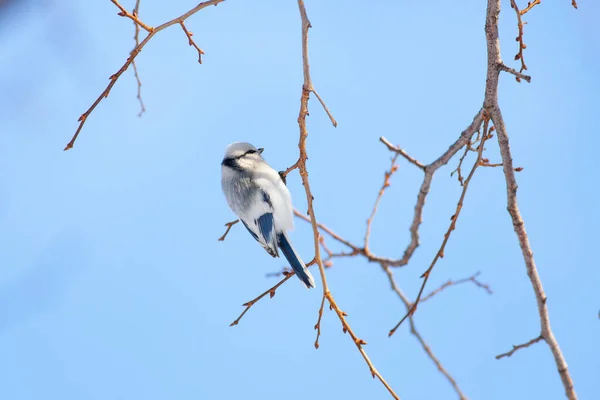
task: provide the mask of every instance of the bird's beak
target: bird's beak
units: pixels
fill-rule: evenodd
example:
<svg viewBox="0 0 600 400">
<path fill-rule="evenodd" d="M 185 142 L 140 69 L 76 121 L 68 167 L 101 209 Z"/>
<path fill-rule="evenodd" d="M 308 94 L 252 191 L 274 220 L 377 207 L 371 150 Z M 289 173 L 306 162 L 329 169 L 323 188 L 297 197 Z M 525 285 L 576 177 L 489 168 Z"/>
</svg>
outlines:
<svg viewBox="0 0 600 400">
<path fill-rule="evenodd" d="M 264 150 L 264 148 L 258 148 L 258 153 L 261 154 L 262 154 L 262 153 Z"/>
</svg>

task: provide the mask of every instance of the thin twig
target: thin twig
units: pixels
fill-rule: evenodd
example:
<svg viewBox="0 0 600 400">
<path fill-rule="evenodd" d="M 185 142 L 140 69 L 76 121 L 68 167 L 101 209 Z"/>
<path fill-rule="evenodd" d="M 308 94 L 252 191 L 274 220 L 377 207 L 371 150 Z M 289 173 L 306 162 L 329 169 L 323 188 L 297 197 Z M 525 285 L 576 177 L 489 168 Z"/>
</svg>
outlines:
<svg viewBox="0 0 600 400">
<path fill-rule="evenodd" d="M 451 172 L 450 177 L 451 175 L 452 177 L 455 172 L 457 173 L 457 178 L 461 186 L 465 185 L 464 184 L 464 178 L 462 175 L 462 165 L 465 158 L 469 152 L 470 150 L 470 143 L 469 145 L 465 146 L 465 150 L 462 156 L 460 157 L 459 162 L 456 169 L 455 170 Z"/>
<path fill-rule="evenodd" d="M 386 145 L 389 150 L 401 155 L 408 161 L 412 164 L 423 170 L 425 170 L 426 166 L 422 163 L 416 159 L 412 157 L 404 150 L 398 146 L 396 146 L 392 144 L 384 137 L 380 137 L 380 141 L 384 144 Z"/>
<path fill-rule="evenodd" d="M 500 64 L 499 67 L 502 71 L 504 71 L 513 75 L 518 79 L 523 79 L 529 83 L 531 82 L 531 76 L 527 75 L 515 70 L 515 69 L 509 67 L 504 64 Z"/>
<path fill-rule="evenodd" d="M 114 74 L 110 76 L 110 82 L 100 95 L 93 103 L 78 119 L 79 123 L 77 130 L 69 142 L 64 149 L 65 151 L 72 148 L 86 121 L 89 116 L 102 100 L 108 96 L 113 86 L 120 77 L 128 68 L 147 43 L 159 32 L 171 26 L 179 23 L 185 20 L 199 11 L 211 5 L 217 5 L 225 0 L 209 0 L 199 4 L 180 16 L 164 23 L 155 28 L 151 28 L 144 24 L 140 23 L 140 26 L 149 32 L 147 36 L 132 50 L 129 56 L 121 68 Z M 123 8 L 114 0 L 110 0 L 121 9 Z M 134 21 L 139 21 L 136 16 Z"/>
<path fill-rule="evenodd" d="M 484 128 L 482 138 L 480 144 L 477 158 L 471 170 L 464 183 L 461 195 L 458 201 L 454 215 L 451 218 L 451 222 L 440 247 L 429 267 L 422 275 L 423 280 L 416 299 L 411 305 L 408 311 L 405 315 L 390 331 L 388 335 L 389 336 L 393 335 L 398 328 L 409 316 L 413 315 L 416 310 L 425 287 L 433 269 L 439 259 L 444 257 L 445 248 L 451 234 L 454 230 L 459 216 L 462 209 L 465 196 L 468 188 L 476 169 L 478 168 L 483 153 L 485 141 L 489 131 L 487 129 L 489 120 L 486 118 L 484 121 Z"/>
<path fill-rule="evenodd" d="M 181 27 L 188 39 L 188 44 L 196 49 L 198 53 L 198 61 L 201 65 L 202 63 L 202 55 L 205 54 L 203 50 L 198 46 L 192 38 L 193 34 L 192 32 L 188 31 L 183 21 L 180 22 Z"/>
<path fill-rule="evenodd" d="M 135 77 L 137 82 L 137 98 L 140 104 L 141 108 L 139 114 L 138 112 L 138 117 L 141 117 L 146 110 L 141 96 L 141 89 L 142 83 L 138 73 L 137 66 L 135 60 L 133 60 L 132 65 Z M 134 37 L 135 45 L 134 50 L 139 44 L 139 38 L 140 26 L 134 21 L 135 32 Z M 136 3 L 132 14 L 136 17 L 139 15 L 140 0 L 136 0 Z M 132 55 L 133 49 L 130 55 Z"/>
<path fill-rule="evenodd" d="M 517 345 L 513 345 L 513 349 L 505 353 L 500 354 L 494 357 L 497 359 L 500 359 L 504 357 L 509 357 L 518 350 L 524 348 L 528 347 L 542 340 L 544 340 L 544 339 L 541 335 L 525 343 Z"/>
<path fill-rule="evenodd" d="M 390 170 L 385 172 L 384 177 L 384 181 L 381 188 L 378 193 L 377 197 L 370 215 L 367 221 L 367 225 L 364 242 L 364 248 L 365 254 L 369 249 L 369 240 L 371 232 L 371 228 L 372 222 L 378 209 L 378 206 L 384 194 L 386 188 L 390 186 L 390 179 L 393 174 L 398 170 L 398 165 L 395 163 L 400 153 L 396 153 L 392 158 L 391 163 Z"/>
<path fill-rule="evenodd" d="M 248 312 L 250 308 L 260 300 L 268 294 L 270 298 L 274 297 L 277 288 L 278 288 L 295 274 L 292 272 L 281 280 L 275 285 L 268 289 L 264 292 L 255 298 L 243 304 L 242 306 L 246 307 L 240 315 L 229 326 L 233 326 L 237 325 L 244 315 Z"/>
<path fill-rule="evenodd" d="M 217 240 L 219 241 L 224 241 L 226 237 L 233 225 L 234 225 L 240 221 L 238 218 L 237 220 L 226 223 L 225 225 L 227 228 L 223 235 Z"/>
<path fill-rule="evenodd" d="M 517 81 L 520 82 L 522 78 L 529 82 L 531 78 L 527 75 L 523 75 L 522 72 L 528 69 L 524 61 L 523 52 L 527 47 L 524 42 L 523 36 L 524 24 L 522 20 L 522 16 L 528 12 L 535 6 L 540 3 L 540 0 L 535 0 L 527 4 L 529 5 L 523 10 L 519 10 L 515 0 L 510 0 L 511 8 L 513 8 L 515 11 L 517 19 L 518 31 L 518 36 L 516 37 L 516 41 L 519 42 L 519 50 L 513 59 L 521 61 L 521 67 L 519 71 L 509 68 L 501 63 L 499 65 L 500 69 L 515 75 Z"/>
<path fill-rule="evenodd" d="M 117 14 L 120 16 L 128 18 L 132 20 L 135 24 L 140 26 L 143 29 L 149 33 L 151 33 L 154 29 L 153 27 L 149 26 L 144 23 L 138 18 L 137 13 L 130 13 L 122 6 L 121 6 L 117 0 L 111 0 L 112 3 L 119 8 L 120 12 Z M 136 8 L 138 8 L 140 4 L 136 4 Z"/>
<path fill-rule="evenodd" d="M 447 288 L 451 286 L 456 286 L 465 283 L 472 282 L 476 286 L 483 289 L 489 294 L 493 294 L 493 293 L 489 285 L 483 283 L 476 279 L 480 275 L 479 271 L 473 275 L 469 277 L 460 279 L 455 281 L 450 279 L 440 286 L 421 298 L 420 303 L 424 303 Z"/>
<path fill-rule="evenodd" d="M 527 7 L 519 12 L 521 14 L 519 15 L 524 15 L 528 12 L 535 6 L 539 4 L 540 4 L 541 0 L 535 0 L 532 2 L 528 2 L 528 3 Z"/>
</svg>

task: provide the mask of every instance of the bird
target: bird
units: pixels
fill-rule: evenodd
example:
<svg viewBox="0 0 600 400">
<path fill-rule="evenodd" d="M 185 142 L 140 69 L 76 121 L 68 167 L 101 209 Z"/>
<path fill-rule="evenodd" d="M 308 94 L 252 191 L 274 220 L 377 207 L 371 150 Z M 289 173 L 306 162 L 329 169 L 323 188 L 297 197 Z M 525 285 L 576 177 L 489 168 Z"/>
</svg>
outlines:
<svg viewBox="0 0 600 400">
<path fill-rule="evenodd" d="M 221 180 L 222 189 L 231 210 L 237 215 L 252 237 L 273 257 L 279 257 L 279 249 L 283 253 L 296 275 L 307 288 L 315 288 L 315 282 L 313 277 L 291 243 L 287 232 L 294 228 L 292 199 L 283 177 L 267 163 L 262 156 L 264 148 L 257 148 L 250 143 L 242 142 L 235 142 L 226 147 L 225 154 L 221 164 L 222 175 Z"/>
</svg>

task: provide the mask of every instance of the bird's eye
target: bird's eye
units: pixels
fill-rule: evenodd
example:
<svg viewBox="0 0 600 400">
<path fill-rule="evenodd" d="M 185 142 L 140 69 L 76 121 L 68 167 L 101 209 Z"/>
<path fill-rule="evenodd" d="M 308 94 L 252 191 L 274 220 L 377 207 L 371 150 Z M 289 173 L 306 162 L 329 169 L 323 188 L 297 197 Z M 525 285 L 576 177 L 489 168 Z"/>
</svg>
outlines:
<svg viewBox="0 0 600 400">
<path fill-rule="evenodd" d="M 249 150 L 245 153 L 248 154 L 254 154 L 258 152 L 255 150 Z"/>
</svg>

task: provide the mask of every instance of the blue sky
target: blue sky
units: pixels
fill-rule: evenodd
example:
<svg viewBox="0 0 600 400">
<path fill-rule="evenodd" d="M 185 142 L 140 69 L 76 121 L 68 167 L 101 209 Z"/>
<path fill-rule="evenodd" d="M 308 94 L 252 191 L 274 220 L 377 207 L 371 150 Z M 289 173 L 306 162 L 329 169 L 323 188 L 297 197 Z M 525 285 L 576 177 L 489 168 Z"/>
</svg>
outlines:
<svg viewBox="0 0 600 400">
<path fill-rule="evenodd" d="M 240 2 L 231 0 L 195 15 L 187 24 L 205 53 L 203 66 L 177 25 L 157 35 L 137 58 L 147 113 L 140 119 L 133 71 L 127 71 L 88 121 L 73 151 L 61 151 L 77 127 L 77 119 L 101 92 L 132 47 L 133 26 L 107 1 L 73 3 L 29 0 L 0 15 L 0 244 L 0 397 L 8 399 L 67 399 L 362 398 L 388 398 L 385 389 L 369 376 L 369 371 L 332 312 L 324 313 L 320 350 L 313 349 L 320 290 L 307 291 L 292 279 L 274 297 L 255 306 L 236 328 L 228 325 L 242 310 L 241 305 L 276 282 L 264 274 L 282 269 L 284 262 L 270 257 L 237 225 L 223 243 L 216 240 L 232 217 L 220 189 L 220 162 L 227 143 L 246 140 L 266 149 L 264 155 L 275 168 L 284 169 L 297 160 L 297 117 L 302 79 L 299 18 L 296 2 Z M 432 3 L 379 1 L 367 6 L 357 0 L 339 4 L 306 0 L 311 23 L 310 56 L 314 83 L 340 124 L 335 130 L 316 101 L 311 100 L 308 127 L 309 168 L 318 219 L 353 242 L 362 242 L 366 221 L 391 156 L 378 139 L 382 135 L 428 163 L 448 147 L 481 106 L 485 79 L 484 2 Z M 499 94 L 516 165 L 525 168 L 518 176 L 519 200 L 548 298 L 551 321 L 581 398 L 592 398 L 600 392 L 600 335 L 597 254 L 598 195 L 597 134 L 600 38 L 597 27 L 600 5 L 581 1 L 577 12 L 565 1 L 538 5 L 525 19 L 526 60 L 533 82 L 517 84 L 511 76 L 502 75 Z M 452 288 L 420 307 L 414 319 L 425 340 L 471 399 L 562 399 L 563 390 L 548 347 L 541 343 L 498 362 L 494 356 L 539 334 L 537 307 L 507 211 L 502 170 L 478 169 L 455 232 L 428 288 L 481 271 L 480 279 L 493 287 L 492 297 L 471 285 Z M 404 311 L 381 269 L 358 258 L 337 261 L 327 273 L 331 289 L 378 369 L 403 399 L 457 398 L 405 326 L 389 339 L 387 333 Z M 452 172 L 458 160 L 454 158 L 436 177 L 426 205 L 420 245 L 409 266 L 395 271 L 399 286 L 411 297 L 416 296 L 422 274 L 438 249 L 461 191 Z M 398 258 L 404 250 L 422 172 L 402 161 L 373 224 L 372 249 L 378 254 Z M 155 26 L 191 8 L 196 2 L 142 2 L 141 18 Z M 516 68 L 515 16 L 505 0 L 500 24 L 503 58 Z M 310 228 L 299 220 L 291 239 L 306 261 L 313 255 Z M 305 210 L 305 196 L 297 173 L 287 180 L 297 208 Z M 492 162 L 500 161 L 494 140 L 485 153 Z"/>
</svg>

